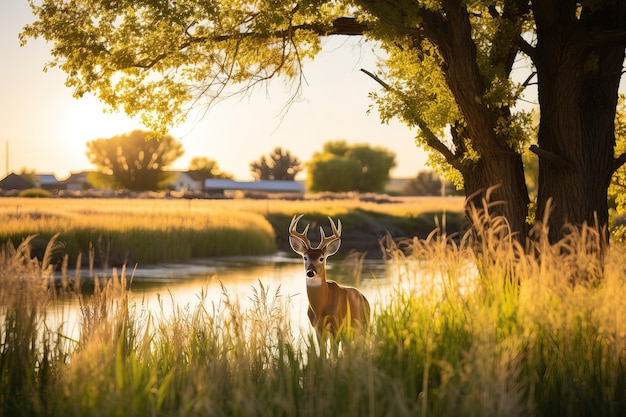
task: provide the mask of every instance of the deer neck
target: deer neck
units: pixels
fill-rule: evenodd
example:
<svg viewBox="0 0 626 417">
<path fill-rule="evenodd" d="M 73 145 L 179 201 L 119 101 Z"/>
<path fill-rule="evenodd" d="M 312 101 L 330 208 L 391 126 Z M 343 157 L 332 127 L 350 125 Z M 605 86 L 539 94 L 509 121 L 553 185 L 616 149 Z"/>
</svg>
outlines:
<svg viewBox="0 0 626 417">
<path fill-rule="evenodd" d="M 325 272 L 316 276 L 314 280 L 307 280 L 307 293 L 309 301 L 309 304 L 318 317 L 325 308 L 328 301 L 328 297 L 329 289 L 328 284 L 325 277 Z"/>
</svg>

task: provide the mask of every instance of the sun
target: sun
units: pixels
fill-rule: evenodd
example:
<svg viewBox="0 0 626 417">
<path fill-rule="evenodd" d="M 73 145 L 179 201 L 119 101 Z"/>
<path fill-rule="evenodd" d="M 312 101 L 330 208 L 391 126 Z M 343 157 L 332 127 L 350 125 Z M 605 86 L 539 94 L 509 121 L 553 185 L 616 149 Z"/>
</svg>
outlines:
<svg viewBox="0 0 626 417">
<path fill-rule="evenodd" d="M 145 129 L 140 122 L 131 118 L 123 113 L 115 113 L 105 112 L 105 105 L 92 96 L 87 96 L 80 99 L 73 99 L 72 103 L 67 103 L 65 110 L 64 108 L 63 140 L 67 145 L 84 146 L 89 141 L 101 138 L 109 138 L 118 135 L 130 132 L 137 129 Z"/>
</svg>

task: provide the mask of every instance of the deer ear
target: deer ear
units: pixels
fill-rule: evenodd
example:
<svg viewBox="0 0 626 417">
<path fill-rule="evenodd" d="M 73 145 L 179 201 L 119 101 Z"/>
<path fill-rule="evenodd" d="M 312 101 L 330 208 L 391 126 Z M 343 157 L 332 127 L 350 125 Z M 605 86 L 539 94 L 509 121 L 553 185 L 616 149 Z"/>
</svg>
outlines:
<svg viewBox="0 0 626 417">
<path fill-rule="evenodd" d="M 302 256 L 304 256 L 304 255 L 308 249 L 306 243 L 302 240 L 301 239 L 294 236 L 289 236 L 289 242 L 291 247 L 294 251 L 295 252 Z"/>
<path fill-rule="evenodd" d="M 341 244 L 341 239 L 336 239 L 327 244 L 323 249 L 325 256 L 329 256 L 333 255 L 338 251 Z"/>
</svg>

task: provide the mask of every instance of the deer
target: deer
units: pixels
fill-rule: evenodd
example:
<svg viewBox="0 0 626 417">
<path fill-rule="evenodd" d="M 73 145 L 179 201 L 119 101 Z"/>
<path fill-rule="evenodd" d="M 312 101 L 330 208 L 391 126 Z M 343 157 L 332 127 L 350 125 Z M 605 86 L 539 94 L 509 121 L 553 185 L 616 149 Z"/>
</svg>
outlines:
<svg viewBox="0 0 626 417">
<path fill-rule="evenodd" d="M 331 224 L 332 236 L 326 236 L 322 227 L 320 226 L 321 242 L 314 248 L 307 237 L 307 233 L 310 225 L 307 225 L 302 233 L 297 232 L 297 224 L 304 215 L 295 215 L 292 219 L 289 229 L 289 242 L 292 249 L 303 258 L 309 307 L 307 312 L 309 320 L 319 337 L 325 336 L 329 334 L 335 339 L 340 329 L 361 329 L 366 328 L 370 317 L 370 304 L 364 295 L 355 288 L 341 285 L 331 280 L 327 280 L 326 267 L 326 259 L 337 252 L 341 244 L 341 222 L 338 218 L 337 227 L 330 216 L 328 218 Z"/>
</svg>

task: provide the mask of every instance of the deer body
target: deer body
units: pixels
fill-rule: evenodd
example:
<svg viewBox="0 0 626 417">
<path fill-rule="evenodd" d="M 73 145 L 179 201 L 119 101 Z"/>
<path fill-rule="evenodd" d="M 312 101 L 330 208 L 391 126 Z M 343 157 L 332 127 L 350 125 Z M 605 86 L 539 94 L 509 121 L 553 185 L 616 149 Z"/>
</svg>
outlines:
<svg viewBox="0 0 626 417">
<path fill-rule="evenodd" d="M 365 296 L 355 288 L 341 285 L 326 278 L 326 259 L 337 252 L 340 246 L 341 223 L 339 220 L 337 229 L 329 216 L 333 232 L 332 236 L 326 237 L 321 227 L 321 242 L 316 248 L 312 247 L 306 235 L 309 226 L 307 225 L 303 233 L 297 232 L 296 227 L 301 215 L 293 218 L 290 227 L 290 235 L 289 239 L 292 249 L 303 257 L 306 277 L 307 296 L 309 301 L 308 316 L 312 326 L 320 336 L 328 332 L 334 337 L 342 326 L 348 325 L 352 328 L 361 328 L 368 325 L 370 314 L 370 306 Z M 349 324 L 345 321 L 350 318 Z"/>
</svg>

